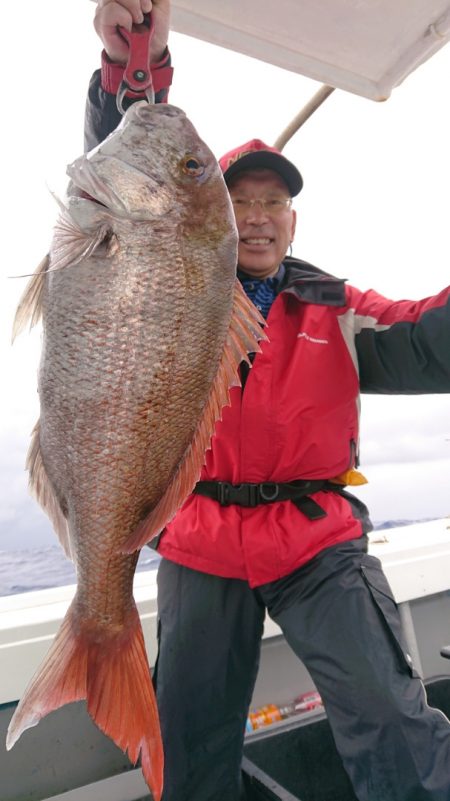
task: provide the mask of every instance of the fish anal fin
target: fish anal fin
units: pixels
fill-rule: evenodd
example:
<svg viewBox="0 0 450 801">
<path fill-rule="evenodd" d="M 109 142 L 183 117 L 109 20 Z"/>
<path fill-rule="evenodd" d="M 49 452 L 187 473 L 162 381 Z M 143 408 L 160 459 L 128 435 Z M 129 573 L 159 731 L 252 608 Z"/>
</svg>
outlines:
<svg viewBox="0 0 450 801">
<path fill-rule="evenodd" d="M 100 729 L 128 754 L 134 764 L 140 756 L 144 776 L 156 801 L 161 798 L 163 779 L 163 753 L 158 714 L 139 616 L 135 606 L 129 611 L 124 627 L 117 632 L 84 626 L 77 618 L 75 599 L 47 656 L 29 685 L 13 716 L 8 729 L 7 750 L 11 749 L 25 730 L 38 724 L 41 719 L 51 712 L 70 702 L 86 699 L 88 712 Z"/>
<path fill-rule="evenodd" d="M 143 547 L 171 520 L 193 489 L 198 480 L 216 423 L 221 417 L 222 408 L 230 403 L 229 391 L 232 386 L 240 384 L 239 373 L 239 365 L 243 360 L 248 361 L 247 353 L 260 352 L 259 341 L 268 339 L 263 330 L 265 321 L 254 305 L 247 297 L 239 281 L 236 279 L 232 314 L 229 331 L 216 377 L 213 383 L 194 437 L 181 462 L 175 475 L 161 499 L 144 520 L 140 522 L 123 548 L 123 553 L 131 553 Z"/>
<path fill-rule="evenodd" d="M 52 485 L 47 475 L 43 461 L 40 445 L 40 422 L 38 421 L 33 430 L 29 449 L 26 461 L 26 466 L 29 472 L 29 482 L 30 490 L 49 518 L 58 537 L 66 555 L 70 559 L 75 559 L 69 535 L 68 523 Z"/>
<path fill-rule="evenodd" d="M 30 329 L 36 325 L 42 314 L 42 302 L 44 282 L 45 275 L 48 270 L 50 262 L 48 253 L 42 260 L 27 285 L 18 305 L 13 324 L 12 342 L 24 330 L 28 322 L 30 323 Z"/>
</svg>

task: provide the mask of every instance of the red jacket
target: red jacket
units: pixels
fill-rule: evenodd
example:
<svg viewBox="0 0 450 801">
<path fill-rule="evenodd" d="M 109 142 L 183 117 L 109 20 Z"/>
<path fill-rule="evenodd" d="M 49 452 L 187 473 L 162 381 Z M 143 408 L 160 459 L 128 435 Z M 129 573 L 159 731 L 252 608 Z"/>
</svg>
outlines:
<svg viewBox="0 0 450 801">
<path fill-rule="evenodd" d="M 232 405 L 223 410 L 201 478 L 233 482 L 284 482 L 300 478 L 333 478 L 355 464 L 357 456 L 359 392 L 398 393 L 450 392 L 450 288 L 427 300 L 393 302 L 371 291 L 361 292 L 301 261 L 286 259 L 287 279 L 268 316 L 269 341 L 256 357 L 243 393 L 238 387 L 232 390 Z M 246 579 L 254 586 L 286 575 L 329 545 L 358 536 L 371 527 L 363 503 L 331 492 L 320 492 L 314 497 L 327 512 L 327 517 L 311 522 L 289 500 L 254 508 L 222 507 L 212 499 L 193 494 L 161 536 L 158 551 L 167 558 L 190 567 L 218 575 Z M 107 136 L 121 120 L 114 95 L 122 76 L 122 69 L 109 64 L 104 57 L 102 81 L 99 70 L 92 76 L 86 110 L 85 141 L 88 150 Z M 166 102 L 171 73 L 169 54 L 151 68 L 158 102 Z"/>
<path fill-rule="evenodd" d="M 334 478 L 357 464 L 359 429 L 359 391 L 397 393 L 450 392 L 450 288 L 426 300 L 393 302 L 372 291 L 362 292 L 302 261 L 286 259 L 286 279 L 269 313 L 267 332 L 269 339 L 255 359 L 244 388 L 233 388 L 231 406 L 225 408 L 208 452 L 201 479 L 240 482 L 286 482 L 301 478 L 316 479 Z M 312 496 L 328 514 L 322 519 L 311 521 L 289 500 L 256 507 L 220 506 L 216 500 L 192 494 L 159 539 L 158 552 L 164 557 L 194 569 L 222 576 L 248 580 L 253 587 L 289 574 L 326 547 L 360 535 L 371 528 L 364 505 L 356 499 L 324 490 Z"/>
</svg>

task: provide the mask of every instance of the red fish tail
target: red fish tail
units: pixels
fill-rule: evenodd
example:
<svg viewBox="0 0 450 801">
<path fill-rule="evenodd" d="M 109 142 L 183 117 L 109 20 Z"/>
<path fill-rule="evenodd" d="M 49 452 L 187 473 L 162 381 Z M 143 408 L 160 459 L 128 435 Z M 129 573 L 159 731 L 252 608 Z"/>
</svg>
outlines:
<svg viewBox="0 0 450 801">
<path fill-rule="evenodd" d="M 86 699 L 89 713 L 97 726 L 124 751 L 134 764 L 141 757 L 143 775 L 156 801 L 161 798 L 163 779 L 163 753 L 158 714 L 139 616 L 135 606 L 129 611 L 126 625 L 114 634 L 99 627 L 93 630 L 92 625 L 88 629 L 76 621 L 73 603 L 45 659 L 27 688 L 9 725 L 6 746 L 10 750 L 24 731 L 34 726 L 49 713 L 71 702 Z"/>
<path fill-rule="evenodd" d="M 127 752 L 132 763 L 136 763 L 140 755 L 143 774 L 155 801 L 159 801 L 162 793 L 164 759 L 157 706 L 149 669 L 142 629 L 137 609 L 133 606 L 129 613 L 129 623 L 117 637 L 96 643 L 90 650 L 87 696 L 87 706 L 89 713 L 100 729 L 112 739 L 122 750 Z"/>
</svg>

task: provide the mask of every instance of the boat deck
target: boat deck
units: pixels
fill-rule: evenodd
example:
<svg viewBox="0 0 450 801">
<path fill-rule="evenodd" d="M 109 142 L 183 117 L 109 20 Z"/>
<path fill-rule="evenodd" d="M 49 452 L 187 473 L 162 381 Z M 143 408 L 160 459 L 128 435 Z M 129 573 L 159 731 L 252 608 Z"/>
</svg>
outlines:
<svg viewBox="0 0 450 801">
<path fill-rule="evenodd" d="M 150 801 L 140 769 L 133 769 L 125 755 L 97 729 L 88 716 L 83 701 L 62 708 L 42 720 L 37 727 L 26 732 L 10 753 L 0 748 L 1 801 Z M 445 519 L 374 533 L 369 550 L 381 559 L 399 605 L 412 654 L 426 681 L 438 676 L 450 676 L 450 661 L 439 656 L 441 647 L 448 644 L 450 611 L 450 519 Z M 28 681 L 47 650 L 76 589 L 72 586 L 0 598 L 0 739 L 5 738 L 7 727 L 17 701 L 21 696 Z M 252 709 L 270 703 L 283 705 L 302 693 L 315 689 L 307 670 L 292 653 L 277 626 L 267 618 L 265 629 L 260 670 L 252 702 Z M 135 574 L 135 596 L 143 624 L 149 660 L 153 666 L 156 656 L 156 572 Z M 269 733 L 275 735 L 299 724 L 288 720 L 248 734 L 246 747 L 252 748 Z M 302 718 L 301 724 L 308 725 L 321 718 L 313 711 Z"/>
</svg>

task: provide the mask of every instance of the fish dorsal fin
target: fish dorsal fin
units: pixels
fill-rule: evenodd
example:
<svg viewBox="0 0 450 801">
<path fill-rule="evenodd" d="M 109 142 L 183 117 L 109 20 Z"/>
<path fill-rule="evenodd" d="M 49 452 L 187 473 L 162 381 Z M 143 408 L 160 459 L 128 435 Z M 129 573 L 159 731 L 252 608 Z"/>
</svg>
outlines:
<svg viewBox="0 0 450 801">
<path fill-rule="evenodd" d="M 29 472 L 29 482 L 30 490 L 49 518 L 65 552 L 68 558 L 74 560 L 74 556 L 70 542 L 68 524 L 44 467 L 40 446 L 40 422 L 38 421 L 33 430 L 29 450 L 27 455 L 26 466 Z"/>
<path fill-rule="evenodd" d="M 143 547 L 154 536 L 159 533 L 172 518 L 192 491 L 199 477 L 216 423 L 221 418 L 222 408 L 230 402 L 229 390 L 232 386 L 240 384 L 239 375 L 239 366 L 242 361 L 250 362 L 247 354 L 260 351 L 259 341 L 267 339 L 262 327 L 266 323 L 253 303 L 246 296 L 240 284 L 236 279 L 234 292 L 233 309 L 228 335 L 215 381 L 213 383 L 194 437 L 165 493 L 155 507 L 137 527 L 123 549 L 125 553 L 131 553 Z"/>
</svg>

